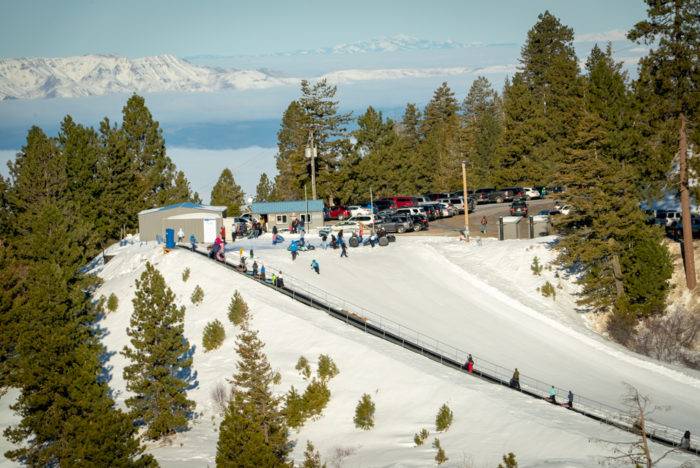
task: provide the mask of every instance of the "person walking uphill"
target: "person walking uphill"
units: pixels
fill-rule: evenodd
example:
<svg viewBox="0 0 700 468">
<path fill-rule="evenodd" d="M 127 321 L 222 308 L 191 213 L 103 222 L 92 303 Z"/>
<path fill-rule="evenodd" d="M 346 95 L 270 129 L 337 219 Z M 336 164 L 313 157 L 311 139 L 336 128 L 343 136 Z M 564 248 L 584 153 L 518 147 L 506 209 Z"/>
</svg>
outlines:
<svg viewBox="0 0 700 468">
<path fill-rule="evenodd" d="M 689 449 L 690 447 L 690 431 L 686 430 L 680 442 L 680 448 L 683 449 Z"/>
<path fill-rule="evenodd" d="M 226 244 L 225 237 L 226 231 L 224 226 L 222 226 L 220 230 L 220 236 L 224 245 Z"/>
<path fill-rule="evenodd" d="M 480 222 L 480 232 L 485 235 L 487 231 L 487 226 L 488 222 L 486 216 L 483 216 Z"/>
<path fill-rule="evenodd" d="M 319 264 L 316 259 L 313 259 L 311 263 L 311 268 L 318 274 L 320 274 L 320 268 Z"/>
<path fill-rule="evenodd" d="M 469 354 L 468 357 L 466 364 L 466 366 L 467 372 L 471 374 L 473 371 L 474 362 L 473 358 L 471 354 Z"/>
<path fill-rule="evenodd" d="M 185 235 L 184 231 L 182 227 L 180 227 L 177 233 L 178 239 L 178 243 L 182 242 L 183 238 L 184 240 Z"/>
<path fill-rule="evenodd" d="M 515 389 L 520 390 L 519 376 L 519 372 L 518 368 L 515 368 L 513 375 L 510 381 L 510 387 Z"/>
<path fill-rule="evenodd" d="M 340 243 L 341 250 L 341 254 L 340 257 L 348 257 L 347 252 L 347 247 L 344 241 Z"/>
<path fill-rule="evenodd" d="M 553 385 L 551 385 L 548 393 L 549 395 L 549 399 L 551 403 L 556 404 L 556 397 L 557 391 Z"/>
</svg>

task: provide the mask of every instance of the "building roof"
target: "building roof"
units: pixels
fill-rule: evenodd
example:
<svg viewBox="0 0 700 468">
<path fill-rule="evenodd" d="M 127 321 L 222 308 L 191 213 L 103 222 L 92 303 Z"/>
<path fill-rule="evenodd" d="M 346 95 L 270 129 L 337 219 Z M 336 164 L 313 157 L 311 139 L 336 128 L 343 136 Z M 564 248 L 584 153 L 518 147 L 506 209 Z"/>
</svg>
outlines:
<svg viewBox="0 0 700 468">
<path fill-rule="evenodd" d="M 308 212 L 319 212 L 323 211 L 324 205 L 322 200 L 297 200 L 292 201 L 268 202 L 254 202 L 252 205 L 252 212 L 256 214 L 285 213 L 302 213 L 306 212 L 308 203 Z"/>
<path fill-rule="evenodd" d="M 212 213 L 204 212 L 196 212 L 194 213 L 187 213 L 168 217 L 167 220 L 191 219 L 210 219 L 221 218 L 221 215 Z"/>
<path fill-rule="evenodd" d="M 181 208 L 200 209 L 212 211 L 217 211 L 222 213 L 228 208 L 225 206 L 221 206 L 205 205 L 189 202 L 184 202 L 150 209 L 144 210 L 138 213 L 139 215 L 144 214 L 161 211 L 164 211 L 176 208 Z"/>
</svg>

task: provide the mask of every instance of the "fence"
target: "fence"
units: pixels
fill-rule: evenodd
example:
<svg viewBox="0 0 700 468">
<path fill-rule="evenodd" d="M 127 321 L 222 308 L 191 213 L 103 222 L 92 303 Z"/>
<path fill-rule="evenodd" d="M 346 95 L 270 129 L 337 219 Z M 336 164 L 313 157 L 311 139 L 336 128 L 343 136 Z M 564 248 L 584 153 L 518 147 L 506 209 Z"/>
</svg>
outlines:
<svg viewBox="0 0 700 468">
<path fill-rule="evenodd" d="M 395 343 L 443 364 L 465 372 L 464 365 L 469 353 L 397 322 L 382 316 L 333 294 L 305 281 L 283 273 L 272 267 L 266 265 L 266 275 L 269 279 L 273 273 L 284 278 L 284 288 L 274 288 L 294 299 L 321 310 L 365 332 Z M 639 433 L 634 416 L 625 411 L 574 392 L 574 404 L 571 410 L 604 423 L 635 433 Z M 513 368 L 507 368 L 480 357 L 472 352 L 471 355 L 475 362 L 473 374 L 490 382 L 510 387 L 510 382 L 513 372 Z M 649 419 L 645 419 L 646 432 L 650 439 L 669 446 L 677 446 L 685 431 L 661 424 Z M 551 385 L 537 379 L 520 374 L 519 387 L 513 389 L 539 399 L 548 399 Z M 231 256 L 240 262 L 240 257 L 230 252 L 225 261 L 226 265 L 235 269 L 239 263 L 230 259 Z M 569 390 L 556 387 L 557 396 L 565 400 Z M 700 448 L 693 442 L 688 452 L 700 455 Z M 235 270 L 253 280 L 252 273 L 247 269 L 245 274 L 239 270 Z M 208 255 L 206 250 L 199 248 L 195 251 L 202 255 Z M 255 279 L 273 288 L 271 283 Z"/>
</svg>

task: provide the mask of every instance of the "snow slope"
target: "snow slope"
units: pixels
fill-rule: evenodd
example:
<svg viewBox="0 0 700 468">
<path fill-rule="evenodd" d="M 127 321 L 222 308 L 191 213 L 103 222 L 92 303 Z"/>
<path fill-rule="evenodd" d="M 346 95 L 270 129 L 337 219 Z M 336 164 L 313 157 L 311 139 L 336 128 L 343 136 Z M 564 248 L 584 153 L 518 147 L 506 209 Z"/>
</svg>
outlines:
<svg viewBox="0 0 700 468">
<path fill-rule="evenodd" d="M 504 452 L 515 451 L 521 466 L 574 467 L 594 466 L 611 450 L 593 439 L 628 441 L 631 436 L 573 413 L 449 369 L 406 350 L 370 336 L 224 268 L 206 258 L 180 250 L 164 254 L 161 248 L 151 244 L 110 248 L 116 256 L 98 272 L 106 280 L 98 294 L 116 293 L 120 299 L 118 312 L 107 315 L 99 324 L 107 330 L 104 342 L 111 355 L 111 387 L 120 406 L 127 396 L 122 371 L 126 363 L 119 352 L 128 341 L 125 331 L 131 314 L 135 282 L 149 260 L 162 272 L 181 304 L 186 305 L 185 334 L 196 347 L 193 366 L 198 384 L 188 395 L 196 401 L 198 414 L 190 430 L 177 435 L 172 441 L 148 446 L 164 467 L 212 466 L 215 455 L 219 418 L 210 391 L 231 376 L 235 369 L 234 328 L 226 318 L 227 306 L 235 289 L 241 291 L 253 314 L 252 327 L 259 330 L 271 363 L 283 376 L 277 391 L 284 392 L 292 385 L 303 389 L 304 383 L 293 367 L 302 353 L 313 363 L 321 353 L 329 354 L 337 363 L 341 373 L 330 383 L 332 398 L 322 416 L 291 435 L 298 443 L 293 455 L 296 461 L 301 461 L 306 440 L 312 440 L 331 467 L 338 447 L 352 452 L 341 464 L 348 467 L 393 466 L 420 467 L 434 465 L 432 445 L 435 413 L 441 404 L 447 402 L 456 415 L 452 428 L 438 436 L 450 459 L 448 466 L 495 466 Z M 422 291 L 421 282 L 434 277 L 432 298 L 445 307 L 450 305 L 445 296 L 457 293 L 448 281 L 442 290 L 438 284 L 449 261 L 442 255 L 453 247 L 451 243 L 428 238 L 415 239 L 403 238 L 385 249 L 350 249 L 350 259 L 337 259 L 338 251 L 314 252 L 321 265 L 321 275 L 309 274 L 310 253 L 303 253 L 293 266 L 284 247 L 272 248 L 268 237 L 235 245 L 256 248 L 255 258 L 341 292 L 357 301 L 367 297 L 377 311 L 393 303 L 411 319 L 418 315 L 440 316 L 436 307 L 423 309 L 424 302 L 411 303 L 416 299 L 413 290 Z M 355 404 L 363 393 L 370 393 L 377 405 L 375 429 L 366 432 L 355 429 L 352 422 Z M 204 325 L 217 317 L 225 324 L 227 337 L 222 348 L 205 354 L 200 346 Z M 414 447 L 412 435 L 425 426 L 432 435 L 423 447 Z M 202 286 L 206 294 L 202 305 L 193 307 L 188 298 L 196 285 Z M 459 335 L 465 332 L 452 324 L 448 314 L 442 319 L 444 335 Z M 0 400 L 0 424 L 6 425 L 11 417 L 6 410 L 11 394 Z M 664 460 L 661 466 L 677 466 L 689 457 L 674 455 Z M 192 269 L 189 281 L 183 282 L 180 275 L 185 267 Z M 495 342 L 505 343 L 495 331 L 484 331 Z M 409 276 L 417 271 L 427 270 L 415 280 Z M 664 448 L 654 445 L 653 450 L 659 455 Z M 482 267 L 486 277 L 493 273 Z"/>
<path fill-rule="evenodd" d="M 530 270 L 531 259 L 537 254 L 544 264 L 554 256 L 548 245 L 552 238 L 524 241 L 484 241 L 482 245 L 461 243 L 454 238 L 402 237 L 396 243 L 381 249 L 351 249 L 349 259 L 339 259 L 337 251 L 314 251 L 321 265 L 322 275 L 316 276 L 309 268 L 309 254 L 294 264 L 285 249 L 270 249 L 267 239 L 258 241 L 261 256 L 273 266 L 369 310 L 453 346 L 505 367 L 518 368 L 522 374 L 614 407 L 621 407 L 621 397 L 626 391 L 625 383 L 632 385 L 651 397 L 656 405 L 670 406 L 669 411 L 656 412 L 652 418 L 662 424 L 697 433 L 700 429 L 700 373 L 684 368 L 676 368 L 633 353 L 590 331 L 576 309 L 573 285 L 567 280 L 554 277 L 555 271 L 545 271 L 541 277 L 535 277 Z M 547 280 L 562 286 L 555 301 L 542 297 L 535 289 Z"/>
</svg>

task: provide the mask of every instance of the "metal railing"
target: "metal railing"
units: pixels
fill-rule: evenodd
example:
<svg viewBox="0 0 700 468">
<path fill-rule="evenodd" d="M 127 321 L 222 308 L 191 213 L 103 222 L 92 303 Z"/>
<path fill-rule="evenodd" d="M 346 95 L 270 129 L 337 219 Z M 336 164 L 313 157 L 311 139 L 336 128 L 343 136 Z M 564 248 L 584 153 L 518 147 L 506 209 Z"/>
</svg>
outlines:
<svg viewBox="0 0 700 468">
<path fill-rule="evenodd" d="M 352 302 L 328 292 L 306 281 L 284 273 L 266 263 L 266 279 L 270 280 L 273 273 L 284 278 L 284 293 L 293 299 L 299 300 L 324 311 L 366 332 L 383 338 L 422 354 L 441 363 L 466 372 L 463 365 L 470 353 L 380 315 Z M 510 387 L 510 382 L 514 369 L 505 367 L 483 358 L 472 352 L 474 363 L 473 374 L 486 380 L 509 387 L 533 397 L 545 400 L 549 398 L 549 391 L 552 385 L 520 373 L 519 388 Z M 636 420 L 630 413 L 622 409 L 594 400 L 574 392 L 573 411 L 613 426 L 637 433 Z M 667 445 L 678 446 L 684 431 L 645 418 L 646 432 L 650 438 Z M 235 269 L 240 264 L 240 256 L 232 251 L 227 253 L 224 264 Z M 565 401 L 569 390 L 554 386 L 560 401 Z M 247 261 L 247 272 L 237 271 L 252 278 L 251 261 Z M 695 454 L 700 454 L 697 444 L 693 442 L 689 451 Z M 207 256 L 206 249 L 198 248 L 196 252 Z M 273 287 L 268 280 L 267 285 Z"/>
</svg>

